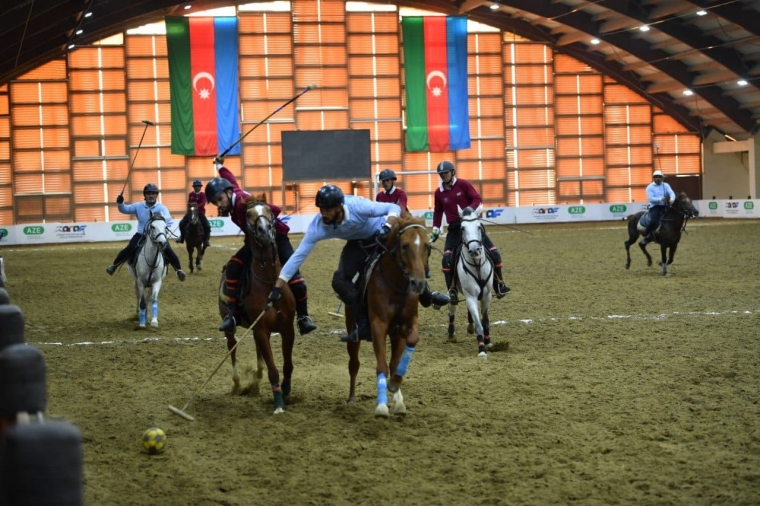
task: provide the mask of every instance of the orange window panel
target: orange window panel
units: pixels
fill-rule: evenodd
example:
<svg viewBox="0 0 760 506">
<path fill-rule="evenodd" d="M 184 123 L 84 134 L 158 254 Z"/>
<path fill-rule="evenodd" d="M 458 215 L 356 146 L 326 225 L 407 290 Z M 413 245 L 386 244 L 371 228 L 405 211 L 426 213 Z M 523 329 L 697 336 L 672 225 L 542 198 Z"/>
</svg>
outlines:
<svg viewBox="0 0 760 506">
<path fill-rule="evenodd" d="M 515 151 L 508 151 L 508 166 L 513 167 L 517 167 L 521 169 L 530 168 L 542 168 L 553 167 L 555 162 L 554 155 L 554 150 L 550 149 L 522 149 Z M 513 158 L 511 164 L 509 158 Z"/>
<path fill-rule="evenodd" d="M 398 69 L 400 64 L 398 56 L 351 56 L 349 60 L 349 74 L 353 76 L 360 75 L 380 77 L 381 76 L 392 76 L 394 80 L 398 80 Z"/>
<path fill-rule="evenodd" d="M 239 40 L 239 53 L 241 58 L 246 57 L 264 57 L 268 56 L 277 57 L 288 56 L 292 55 L 293 49 L 292 38 L 289 36 L 259 33 L 250 35 L 240 35 Z"/>
<path fill-rule="evenodd" d="M 57 80 L 66 79 L 66 63 L 65 59 L 57 59 L 46 63 L 30 71 L 25 73 L 15 79 L 21 81 L 34 81 Z"/>
<path fill-rule="evenodd" d="M 508 205 L 533 206 L 554 204 L 556 201 L 556 193 L 551 189 L 544 190 L 538 190 L 526 191 L 520 190 L 517 192 L 510 192 L 509 195 L 510 200 Z M 519 196 L 519 205 L 517 200 Z"/>
<path fill-rule="evenodd" d="M 553 188 L 555 184 L 555 179 L 552 171 L 536 170 L 524 170 L 512 171 L 511 175 L 513 180 L 512 188 L 523 190 Z"/>
<path fill-rule="evenodd" d="M 73 157 L 97 157 L 102 156 L 101 149 L 101 144 L 99 140 L 82 140 L 74 139 L 73 144 Z"/>
<path fill-rule="evenodd" d="M 102 181 L 104 178 L 103 174 L 104 168 L 104 162 L 106 170 L 114 164 L 113 160 L 105 162 L 92 160 L 84 161 L 74 160 L 72 168 L 72 176 L 73 180 L 76 184 L 87 182 Z M 126 170 L 124 170 L 122 177 L 126 177 Z M 117 174 L 113 176 L 115 178 L 120 174 Z"/>
<path fill-rule="evenodd" d="M 352 100 L 350 112 L 352 119 L 358 119 L 362 120 L 373 119 L 397 119 L 401 117 L 401 111 L 397 101 L 389 100 Z"/>
<path fill-rule="evenodd" d="M 315 45 L 318 50 L 320 45 L 325 44 L 345 44 L 346 40 L 345 28 L 343 24 L 333 23 L 311 23 L 295 22 L 293 29 L 293 37 L 296 44 L 304 44 Z M 322 46 L 323 50 L 326 47 Z"/>
<path fill-rule="evenodd" d="M 98 204 L 103 202 L 103 184 L 98 182 L 93 182 L 89 183 L 76 183 L 75 186 L 76 191 L 73 192 L 74 202 L 76 205 L 83 204 Z"/>
<path fill-rule="evenodd" d="M 13 211 L 9 209 L 7 210 L 0 209 L 0 224 L 13 224 L 14 222 L 14 216 Z"/>
<path fill-rule="evenodd" d="M 293 71 L 293 63 L 291 57 L 273 57 L 269 58 L 249 57 L 241 57 L 239 61 L 239 70 L 241 78 L 266 76 L 266 78 L 290 78 Z M 246 90 L 241 90 L 244 96 Z"/>
<path fill-rule="evenodd" d="M 154 67 L 165 68 L 167 69 L 167 76 L 160 76 L 163 78 L 168 78 L 168 66 L 160 65 L 154 65 L 154 60 L 151 58 L 131 58 L 127 61 L 126 72 L 127 79 L 144 79 L 148 77 L 153 77 L 155 73 Z"/>
<path fill-rule="evenodd" d="M 515 126 L 523 127 L 534 126 L 543 126 L 553 123 L 553 114 L 551 109 L 543 107 L 523 107 L 521 108 L 517 108 L 516 112 L 517 120 Z"/>
<path fill-rule="evenodd" d="M 0 207 L 9 207 L 13 206 L 13 195 L 12 190 L 10 186 L 6 186 L 4 187 L 0 187 Z M 2 220 L 0 223 L 4 223 Z"/>
<path fill-rule="evenodd" d="M 261 13 L 253 13 L 241 12 L 238 16 L 239 33 L 274 33 L 287 34 L 291 33 L 291 16 L 289 12 L 275 13 L 271 12 Z"/>
<path fill-rule="evenodd" d="M 632 192 L 630 188 L 610 188 L 609 185 L 606 189 L 606 202 L 623 202 L 625 203 L 634 201 L 632 198 Z"/>
<path fill-rule="evenodd" d="M 41 193 L 43 190 L 43 175 L 40 173 L 31 174 L 17 173 L 14 176 L 14 185 L 16 194 L 22 194 Z"/>
<path fill-rule="evenodd" d="M 294 58 L 296 65 L 328 66 L 339 65 L 345 65 L 347 60 L 345 46 L 331 46 L 317 45 L 317 43 L 312 43 L 315 45 L 302 45 L 294 48 Z"/>
<path fill-rule="evenodd" d="M 42 152 L 42 157 L 44 160 L 44 170 L 46 174 L 61 172 L 67 172 L 70 170 L 71 162 L 70 150 L 53 150 L 49 149 Z"/>
<path fill-rule="evenodd" d="M 685 132 L 685 129 L 673 118 L 669 116 L 662 114 L 653 114 L 653 130 L 658 133 L 676 133 Z"/>
<path fill-rule="evenodd" d="M 152 56 L 154 51 L 153 42 L 153 37 L 144 35 L 128 35 L 124 41 L 125 52 L 127 57 L 138 56 Z M 163 36 L 158 38 L 164 38 Z"/>
<path fill-rule="evenodd" d="M 246 79 L 242 81 L 240 87 L 241 101 L 259 100 L 271 100 L 273 104 L 279 102 L 278 105 L 282 105 L 295 94 L 291 76 L 292 71 L 287 74 L 287 79 L 280 79 L 279 77 L 267 80 L 261 79 Z"/>
<path fill-rule="evenodd" d="M 170 125 L 171 115 L 171 107 L 170 103 L 157 103 L 150 102 L 134 103 L 129 104 L 129 111 L 124 111 L 129 113 L 128 119 L 130 123 L 137 123 L 145 119 L 168 126 Z M 113 97 L 119 97 L 120 95 L 114 93 Z M 123 112 L 121 111 L 112 111 L 115 112 Z M 109 110 L 108 112 L 113 112 Z M 147 140 L 147 131 L 146 138 Z"/>
<path fill-rule="evenodd" d="M 287 123 L 277 123 L 266 123 L 262 126 L 252 131 L 243 142 L 245 144 L 258 144 L 277 143 L 281 142 L 281 131 L 291 131 L 295 129 L 294 124 L 289 122 Z M 244 133 L 248 132 L 255 124 L 248 124 L 243 125 L 241 132 Z"/>
<path fill-rule="evenodd" d="M 291 0 L 291 8 L 293 19 L 301 22 L 310 21 L 317 21 L 321 19 L 330 19 L 332 20 L 343 19 L 345 15 L 345 4 L 343 0 Z"/>
<path fill-rule="evenodd" d="M 576 197 L 581 195 L 581 181 L 558 181 L 558 190 L 561 198 L 570 197 Z"/>
<path fill-rule="evenodd" d="M 387 141 L 400 142 L 402 137 L 402 127 L 400 122 L 373 122 L 351 121 L 351 129 L 369 129 L 372 141 Z M 400 143 L 396 148 L 392 148 L 392 144 L 384 143 L 383 146 L 396 151 L 401 149 Z"/>
<path fill-rule="evenodd" d="M 606 152 L 606 156 L 609 166 L 626 165 L 644 165 L 651 166 L 652 160 L 651 151 L 651 147 L 644 147 L 628 146 L 614 147 L 608 146 Z"/>
<path fill-rule="evenodd" d="M 347 44 L 349 55 L 364 54 L 373 54 L 374 52 L 373 45 L 374 47 L 373 34 L 349 34 L 347 40 Z"/>
<path fill-rule="evenodd" d="M 685 134 L 687 135 L 677 135 L 677 144 L 679 153 L 701 153 L 701 143 L 699 137 L 695 135 Z"/>
<path fill-rule="evenodd" d="M 23 151 L 18 151 L 14 152 L 14 164 L 13 168 L 14 174 L 17 174 L 27 172 L 37 172 L 42 170 L 44 158 L 42 152 L 38 150 L 25 150 Z"/>
<path fill-rule="evenodd" d="M 102 205 L 98 206 L 75 207 L 74 212 L 74 221 L 95 222 L 101 222 L 105 221 L 105 212 Z"/>
<path fill-rule="evenodd" d="M 348 80 L 346 68 L 317 68 L 297 67 L 295 70 L 295 81 L 298 87 L 303 86 L 307 86 L 311 83 L 316 83 L 321 87 L 302 96 L 299 100 L 299 104 L 309 101 L 313 105 L 321 105 L 319 102 L 321 95 L 325 90 L 324 88 L 330 88 L 347 87 Z"/>
<path fill-rule="evenodd" d="M 6 139 L 0 139 L 0 161 L 10 161 L 10 140 Z M 0 163 L 0 168 L 1 170 L 4 164 Z"/>
<path fill-rule="evenodd" d="M 538 62 L 551 62 L 553 57 L 552 51 L 546 44 L 536 43 L 515 43 L 513 44 L 507 44 L 503 47 L 505 58 L 505 62 L 510 63 L 525 64 L 534 64 Z"/>
<path fill-rule="evenodd" d="M 383 35 L 367 33 L 354 33 L 348 35 L 347 44 L 347 48 L 350 55 L 397 55 L 399 51 L 398 38 L 396 34 Z"/>
<path fill-rule="evenodd" d="M 47 196 L 44 200 L 44 209 L 46 216 L 54 215 L 57 216 L 69 216 L 71 213 L 71 199 L 67 196 Z"/>
<path fill-rule="evenodd" d="M 468 74 L 490 74 L 499 76 L 503 71 L 502 60 L 500 54 L 478 54 L 474 55 L 470 54 L 468 58 Z"/>
<path fill-rule="evenodd" d="M 493 140 L 480 140 L 472 141 L 472 148 L 465 150 L 458 151 L 457 157 L 461 159 L 473 157 L 482 160 L 488 160 L 487 164 L 499 163 L 496 161 L 503 161 L 505 148 L 503 139 L 495 139 Z"/>
<path fill-rule="evenodd" d="M 357 77 L 355 78 L 351 78 L 349 82 L 349 96 L 357 98 L 371 98 L 375 97 L 375 80 L 372 78 L 361 78 Z"/>
<path fill-rule="evenodd" d="M 506 203 L 506 190 L 505 183 L 489 183 L 483 182 L 481 185 L 481 198 L 485 201 L 493 204 L 494 203 L 502 204 Z"/>
<path fill-rule="evenodd" d="M 530 128 L 508 129 L 505 134 L 506 145 L 511 147 L 516 146 L 522 147 L 539 146 L 554 146 L 554 141 L 555 135 L 554 131 L 551 127 L 543 128 L 535 128 Z"/>
<path fill-rule="evenodd" d="M 473 76 L 471 74 L 468 78 L 468 88 L 472 94 L 476 93 L 483 95 L 503 95 L 504 89 L 502 79 L 500 76 Z"/>
<path fill-rule="evenodd" d="M 163 191 L 172 190 L 185 190 L 187 186 L 187 182 L 184 167 L 180 169 L 168 169 L 164 167 L 161 171 L 161 186 Z"/>
<path fill-rule="evenodd" d="M 348 121 L 347 112 L 341 111 L 304 111 L 298 113 L 297 121 L 299 130 L 317 130 L 346 129 L 348 126 Z"/>
<path fill-rule="evenodd" d="M 100 60 L 100 48 L 96 47 L 82 47 L 70 52 L 68 55 L 68 65 L 70 70 L 77 69 L 95 69 L 100 67 L 99 58 Z"/>
<path fill-rule="evenodd" d="M 39 132 L 39 128 L 31 129 L 26 128 L 22 129 L 16 128 L 13 135 L 12 140 L 14 150 L 29 149 L 35 149 L 39 150 L 41 147 L 41 141 Z M 15 158 L 19 154 L 14 154 Z M 17 167 L 15 170 L 19 170 Z"/>
<path fill-rule="evenodd" d="M 160 195 L 160 200 L 168 209 L 176 223 L 177 223 L 185 213 L 187 208 L 187 197 L 186 193 L 172 192 L 162 192 Z"/>
<path fill-rule="evenodd" d="M 349 92 L 351 97 L 362 98 L 389 98 L 398 102 L 398 97 L 400 93 L 400 88 L 398 78 L 364 78 L 356 77 L 349 80 Z"/>
<path fill-rule="evenodd" d="M 45 149 L 60 148 L 69 148 L 69 143 L 70 141 L 68 127 L 60 128 L 54 128 L 50 127 L 42 129 L 42 145 Z M 40 132 L 36 132 L 38 136 Z"/>
<path fill-rule="evenodd" d="M 604 88 L 605 103 L 610 104 L 621 104 L 625 105 L 638 104 L 644 104 L 648 106 L 648 102 L 645 98 L 626 86 L 612 82 L 606 81 Z"/>
<path fill-rule="evenodd" d="M 111 92 L 107 93 L 79 93 L 70 95 L 70 104 L 73 112 L 80 113 L 94 114 L 107 113 L 122 113 L 126 112 L 126 95 L 122 92 Z"/>
<path fill-rule="evenodd" d="M 551 73 L 551 68 L 543 64 L 534 64 L 532 65 L 504 65 L 503 72 L 504 82 L 509 84 L 533 86 L 552 82 Z"/>
<path fill-rule="evenodd" d="M 557 115 L 568 116 L 575 116 L 579 115 L 581 111 L 579 101 L 577 95 L 564 95 L 560 96 L 556 96 L 554 107 Z"/>
<path fill-rule="evenodd" d="M 577 177 L 581 175 L 581 161 L 580 157 L 558 157 L 556 163 L 557 177 Z"/>
<path fill-rule="evenodd" d="M 586 64 L 570 56 L 559 53 L 555 53 L 554 58 L 555 72 L 560 73 L 577 73 L 596 72 L 595 70 Z"/>
<path fill-rule="evenodd" d="M 485 97 L 471 96 L 468 101 L 469 110 L 471 115 L 477 113 L 482 116 L 489 116 L 494 115 L 501 118 L 504 113 L 503 97 Z"/>
<path fill-rule="evenodd" d="M 551 88 L 547 86 L 519 86 L 515 88 L 507 88 L 505 95 L 505 101 L 507 105 L 531 106 L 534 105 L 547 105 L 553 103 L 553 93 Z"/>
<path fill-rule="evenodd" d="M 479 135 L 486 136 L 503 135 L 503 124 L 501 118 L 471 118 L 469 123 L 470 125 L 470 130 L 471 136 L 475 131 Z"/>
</svg>

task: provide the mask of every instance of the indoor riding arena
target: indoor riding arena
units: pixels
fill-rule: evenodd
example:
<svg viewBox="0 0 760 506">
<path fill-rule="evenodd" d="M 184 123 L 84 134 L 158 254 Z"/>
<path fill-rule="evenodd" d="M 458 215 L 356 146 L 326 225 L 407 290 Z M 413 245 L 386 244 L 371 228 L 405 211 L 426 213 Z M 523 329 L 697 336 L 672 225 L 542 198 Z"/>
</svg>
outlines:
<svg viewBox="0 0 760 506">
<path fill-rule="evenodd" d="M 656 265 L 649 267 L 636 245 L 630 270 L 625 270 L 625 222 L 487 227 L 501 252 L 511 293 L 491 303 L 491 336 L 495 346 L 486 361 L 477 357 L 475 338 L 467 334 L 464 307 L 457 308 L 456 343 L 448 340 L 446 310 L 420 309 L 420 342 L 404 382 L 407 416 L 375 420 L 375 367 L 371 346 L 362 344 L 357 406 L 348 407 L 347 346 L 339 342 L 343 320 L 329 314 L 342 309 L 329 284 L 343 242 L 320 242 L 302 269 L 309 288 L 309 309 L 319 329 L 295 340 L 293 389 L 284 414 L 274 416 L 266 379 L 258 395 L 233 396 L 229 359 L 187 408 L 193 423 L 171 413 L 166 406 L 184 406 L 227 354 L 216 301 L 221 268 L 242 242 L 239 236 L 215 239 L 203 267 L 182 284 L 170 273 L 160 295 L 159 328 L 138 329 L 132 280 L 124 269 L 110 278 L 102 270 L 121 245 L 110 243 L 4 248 L 8 293 L 26 316 L 26 341 L 42 350 L 47 363 L 48 416 L 73 421 L 83 432 L 85 504 L 121 505 L 176 504 L 212 505 L 291 504 L 757 504 L 760 480 L 760 345 L 756 336 L 760 321 L 760 224 L 759 220 L 690 220 L 668 277 Z M 166 430 L 167 451 L 153 457 L 141 451 L 140 436 L 151 425 Z M 247 336 L 237 349 L 240 362 L 252 366 L 255 356 L 253 340 Z M 443 289 L 439 250 L 432 253 L 433 289 Z M 279 337 L 272 337 L 279 358 Z M 657 244 L 648 247 L 659 258 Z"/>
</svg>

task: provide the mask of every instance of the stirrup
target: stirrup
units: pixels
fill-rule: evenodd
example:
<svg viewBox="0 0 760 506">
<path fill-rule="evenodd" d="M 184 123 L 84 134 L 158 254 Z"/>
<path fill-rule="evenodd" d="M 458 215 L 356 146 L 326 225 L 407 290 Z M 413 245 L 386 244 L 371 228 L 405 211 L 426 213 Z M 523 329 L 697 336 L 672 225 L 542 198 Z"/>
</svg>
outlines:
<svg viewBox="0 0 760 506">
<path fill-rule="evenodd" d="M 112 276 L 115 272 L 117 267 L 115 265 L 111 265 L 106 268 L 106 272 L 110 275 Z"/>
<path fill-rule="evenodd" d="M 452 301 L 448 295 L 435 291 L 436 292 L 431 292 L 431 297 L 432 303 L 435 309 L 439 309 L 443 306 L 448 304 Z"/>
<path fill-rule="evenodd" d="M 449 302 L 452 305 L 457 305 L 459 301 L 458 298 L 458 294 L 456 289 L 454 288 L 450 288 L 448 292 Z"/>
<path fill-rule="evenodd" d="M 498 299 L 500 299 L 507 295 L 511 290 L 509 286 L 502 282 L 497 284 L 496 291 L 496 295 Z"/>
<path fill-rule="evenodd" d="M 181 282 L 185 281 L 186 277 L 186 273 L 181 269 L 178 269 L 176 272 L 178 277 Z"/>
<path fill-rule="evenodd" d="M 218 330 L 223 332 L 230 333 L 234 333 L 236 329 L 236 321 L 234 316 L 228 314 L 223 321 Z"/>
</svg>

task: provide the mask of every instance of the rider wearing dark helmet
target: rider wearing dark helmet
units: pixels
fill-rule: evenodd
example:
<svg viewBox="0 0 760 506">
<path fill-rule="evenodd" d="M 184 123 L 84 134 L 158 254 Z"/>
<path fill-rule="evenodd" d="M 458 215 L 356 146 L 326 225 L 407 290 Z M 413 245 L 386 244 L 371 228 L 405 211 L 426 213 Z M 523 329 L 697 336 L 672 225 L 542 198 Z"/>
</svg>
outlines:
<svg viewBox="0 0 760 506">
<path fill-rule="evenodd" d="M 214 161 L 220 177 L 214 178 L 206 185 L 205 192 L 208 202 L 216 206 L 224 213 L 229 213 L 232 220 L 243 231 L 246 227 L 246 207 L 243 200 L 251 195 L 240 188 L 232 172 L 223 166 L 223 158 L 217 157 Z M 244 246 L 228 262 L 225 271 L 225 294 L 228 300 L 228 313 L 218 330 L 225 332 L 234 332 L 239 321 L 236 316 L 239 295 L 239 281 L 244 268 L 251 263 L 251 249 Z M 296 301 L 297 323 L 300 335 L 305 335 L 317 328 L 308 313 L 307 300 L 308 296 L 306 282 L 298 270 L 293 275 L 289 285 Z M 282 209 L 273 204 L 267 203 L 275 218 L 275 240 L 280 263 L 284 265 L 293 253 L 293 248 L 288 235 L 289 227 L 278 218 Z"/>
<path fill-rule="evenodd" d="M 402 211 L 408 210 L 407 203 L 407 197 L 406 193 L 395 185 L 397 178 L 395 172 L 390 169 L 384 169 L 378 176 L 378 180 L 379 180 L 383 189 L 376 195 L 376 201 L 379 202 L 393 203 L 398 205 Z"/>
<path fill-rule="evenodd" d="M 152 214 L 160 213 L 164 216 L 167 226 L 171 224 L 172 218 L 167 208 L 163 204 L 156 202 L 159 190 L 155 184 L 149 183 L 143 189 L 144 202 L 138 202 L 128 205 L 124 203 L 124 197 L 120 194 L 116 200 L 119 211 L 124 214 L 136 215 L 138 222 L 138 229 L 131 239 L 128 245 L 118 253 L 112 265 L 108 266 L 106 270 L 109 275 L 113 275 L 119 265 L 128 260 L 137 249 L 139 243 L 143 236 L 145 227 Z M 168 242 L 163 252 L 166 259 L 175 270 L 180 281 L 185 281 L 186 273 L 182 270 L 180 261 Z"/>
<path fill-rule="evenodd" d="M 205 215 L 205 207 L 207 200 L 205 193 L 201 191 L 203 187 L 203 183 L 198 178 L 192 183 L 193 191 L 189 192 L 188 199 L 188 204 L 193 203 L 197 204 L 198 213 L 204 232 L 204 245 L 206 248 L 210 247 L 210 225 L 208 220 Z M 184 233 L 190 216 L 187 213 L 180 222 L 179 226 L 180 236 L 177 241 L 180 244 L 184 242 Z"/>
<path fill-rule="evenodd" d="M 331 184 L 320 187 L 314 202 L 320 211 L 310 223 L 300 244 L 292 256 L 283 266 L 278 279 L 269 296 L 270 301 L 275 302 L 279 299 L 282 290 L 288 281 L 298 270 L 318 241 L 334 238 L 347 240 L 341 254 L 338 268 L 333 277 L 332 288 L 346 305 L 352 308 L 356 316 L 356 328 L 347 336 L 340 339 L 345 342 L 353 342 L 359 339 L 371 340 L 367 309 L 358 294 L 353 279 L 362 267 L 366 254 L 362 245 L 374 244 L 375 236 L 384 237 L 389 234 L 393 223 L 399 215 L 401 210 L 398 205 L 391 203 L 374 202 L 362 197 L 345 196 L 340 188 Z M 432 303 L 440 306 L 448 303 L 448 297 L 441 294 L 431 294 L 428 289 L 420 296 L 421 304 L 424 298 L 428 306 Z"/>
<path fill-rule="evenodd" d="M 441 180 L 439 188 L 435 191 L 434 202 L 433 229 L 431 236 L 431 242 L 435 242 L 439 238 L 442 218 L 445 213 L 448 226 L 442 262 L 442 267 L 452 303 L 458 303 L 457 290 L 453 285 L 452 258 L 453 251 L 461 242 L 461 226 L 459 214 L 459 209 L 468 207 L 474 210 L 478 209 L 482 204 L 482 199 L 471 183 L 463 179 L 457 178 L 454 164 L 449 161 L 442 161 L 438 165 L 436 170 Z M 482 239 L 484 245 L 493 259 L 495 270 L 493 285 L 498 299 L 503 297 L 511 290 L 503 280 L 501 255 L 484 230 Z"/>
</svg>

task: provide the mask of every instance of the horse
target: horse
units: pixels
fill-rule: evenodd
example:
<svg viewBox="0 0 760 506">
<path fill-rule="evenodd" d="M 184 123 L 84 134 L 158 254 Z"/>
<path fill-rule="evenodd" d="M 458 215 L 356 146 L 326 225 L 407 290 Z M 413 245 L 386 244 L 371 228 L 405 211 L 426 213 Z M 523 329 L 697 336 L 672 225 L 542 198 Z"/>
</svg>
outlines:
<svg viewBox="0 0 760 506">
<path fill-rule="evenodd" d="M 295 314 L 295 299 L 288 286 L 284 290 L 275 308 L 268 306 L 268 296 L 275 284 L 281 269 L 275 241 L 274 216 L 271 209 L 266 203 L 266 194 L 255 197 L 249 197 L 244 200 L 246 207 L 245 247 L 250 248 L 252 258 L 251 265 L 247 267 L 247 283 L 241 278 L 240 293 L 248 293 L 244 297 L 244 306 L 237 321 L 240 326 L 250 327 L 257 317 L 262 316 L 252 330 L 256 346 L 257 366 L 250 385 L 242 389 L 236 363 L 236 349 L 230 355 L 232 364 L 233 394 L 259 393 L 259 381 L 263 376 L 263 368 L 266 366 L 274 400 L 274 415 L 284 412 L 285 400 L 291 392 L 292 387 L 291 380 L 293 369 L 292 353 L 295 340 L 294 322 Z M 283 365 L 283 378 L 280 384 L 280 374 L 275 363 L 270 338 L 272 332 L 279 332 L 282 341 Z M 220 285 L 219 310 L 221 317 L 227 316 L 227 301 L 223 295 L 224 269 Z M 237 342 L 234 333 L 225 333 L 228 350 L 232 350 Z"/>
<path fill-rule="evenodd" d="M 459 293 L 464 294 L 468 312 L 468 334 L 475 334 L 478 346 L 478 358 L 488 359 L 487 351 L 492 349 L 488 311 L 492 298 L 491 290 L 495 272 L 493 259 L 486 251 L 483 245 L 483 227 L 478 216 L 480 211 L 467 208 L 463 210 L 459 207 L 459 212 L 461 228 L 461 242 L 452 255 L 456 266 L 456 287 Z M 448 330 L 449 342 L 454 340 L 455 324 L 455 305 L 449 303 L 448 312 L 449 319 Z"/>
<path fill-rule="evenodd" d="M 192 274 L 195 266 L 200 272 L 202 269 L 202 262 L 206 248 L 204 242 L 205 235 L 201 221 L 197 203 L 189 201 L 186 215 L 187 219 L 187 223 L 183 232 L 189 260 L 189 269 Z M 193 255 L 197 250 L 197 256 L 194 263 Z"/>
<path fill-rule="evenodd" d="M 146 289 L 150 288 L 150 297 L 152 309 L 152 318 L 150 323 L 151 327 L 158 327 L 158 298 L 163 279 L 167 273 L 167 268 L 163 253 L 168 242 L 166 229 L 167 225 L 163 215 L 159 213 L 151 214 L 143 233 L 142 245 L 137 250 L 134 265 L 128 262 L 128 269 L 134 280 L 135 289 L 137 300 L 137 311 L 139 315 L 139 327 L 146 327 L 147 312 Z"/>
<path fill-rule="evenodd" d="M 376 358 L 377 390 L 376 417 L 386 418 L 390 416 L 387 397 L 387 391 L 393 393 L 393 413 L 405 416 L 406 408 L 400 386 L 409 366 L 415 347 L 419 340 L 418 327 L 419 296 L 426 287 L 425 269 L 429 240 L 424 221 L 404 211 L 385 240 L 377 239 L 380 255 L 370 257 L 365 286 L 374 353 Z M 349 358 L 350 388 L 347 404 L 352 406 L 356 404 L 355 391 L 357 375 L 360 367 L 359 354 L 360 342 L 347 343 Z M 347 306 L 345 314 L 347 331 L 353 330 L 355 319 L 354 309 Z M 386 354 L 386 335 L 390 335 L 391 351 L 390 364 Z"/>
<path fill-rule="evenodd" d="M 662 267 L 662 276 L 668 275 L 667 266 L 673 263 L 679 241 L 689 219 L 698 217 L 699 213 L 688 196 L 683 192 L 679 192 L 676 199 L 663 215 L 660 226 L 652 234 L 654 242 L 660 244 L 661 252 L 661 261 L 657 263 Z M 624 242 L 627 256 L 626 269 L 630 269 L 631 259 L 629 247 L 637 241 L 638 237 L 644 233 L 646 228 L 638 224 L 646 211 L 641 211 L 635 214 L 626 217 L 629 239 Z M 646 258 L 648 267 L 652 265 L 652 258 L 646 249 L 646 245 L 639 245 Z"/>
</svg>

